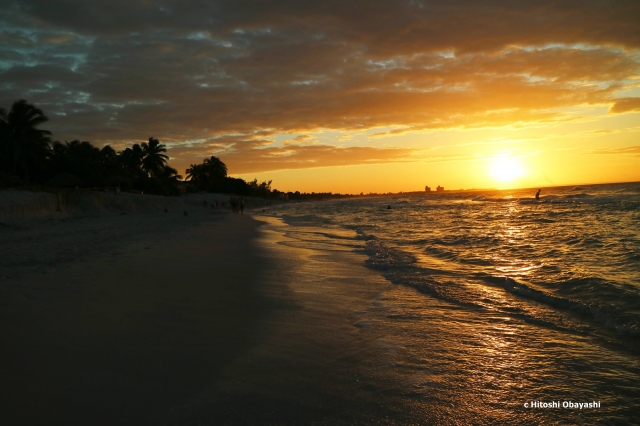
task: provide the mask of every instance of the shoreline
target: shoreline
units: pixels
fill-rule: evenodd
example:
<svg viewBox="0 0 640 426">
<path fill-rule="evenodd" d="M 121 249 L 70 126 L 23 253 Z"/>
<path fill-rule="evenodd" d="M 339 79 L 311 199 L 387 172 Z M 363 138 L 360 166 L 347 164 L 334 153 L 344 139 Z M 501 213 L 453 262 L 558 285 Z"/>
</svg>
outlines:
<svg viewBox="0 0 640 426">
<path fill-rule="evenodd" d="M 64 424 L 261 425 L 284 424 L 451 424 L 462 421 L 492 424 L 499 418 L 508 423 L 605 419 L 619 415 L 636 418 L 625 398 L 634 396 L 637 371 L 630 363 L 633 357 L 600 344 L 593 336 L 534 322 L 491 309 L 468 308 L 455 300 L 430 295 L 422 289 L 382 275 L 385 268 L 369 268 L 372 253 L 355 230 L 321 219 L 309 205 L 300 209 L 301 221 L 280 219 L 249 210 L 243 215 L 214 211 L 196 203 L 187 216 L 178 211 L 76 217 L 72 215 L 26 220 L 20 226 L 0 228 L 1 276 L 8 266 L 12 273 L 0 280 L 0 339 L 7 344 L 0 360 L 8 369 L 0 389 L 0 411 L 16 424 Z M 569 412 L 533 412 L 522 407 L 530 390 L 541 390 L 551 400 L 603 400 L 602 409 L 573 418 Z M 479 288 L 498 301 L 508 300 L 521 311 L 524 302 L 501 289 L 465 280 L 464 296 Z M 589 373 L 567 377 L 564 370 L 576 366 L 593 366 Z M 395 261 L 384 246 L 378 248 L 382 261 Z M 538 376 L 522 365 L 531 365 L 546 373 Z M 490 386 L 493 377 L 506 377 L 496 388 Z M 579 390 L 581 380 L 590 380 L 590 390 Z M 606 371 L 616 371 L 620 378 L 610 381 Z M 561 335 L 565 345 L 547 345 Z M 496 402 L 489 408 L 480 403 L 490 397 Z M 537 304 L 531 304 L 542 316 L 549 313 Z M 567 381 L 572 387 L 556 386 L 557 380 Z M 445 289 L 457 290 L 455 281 Z"/>
</svg>

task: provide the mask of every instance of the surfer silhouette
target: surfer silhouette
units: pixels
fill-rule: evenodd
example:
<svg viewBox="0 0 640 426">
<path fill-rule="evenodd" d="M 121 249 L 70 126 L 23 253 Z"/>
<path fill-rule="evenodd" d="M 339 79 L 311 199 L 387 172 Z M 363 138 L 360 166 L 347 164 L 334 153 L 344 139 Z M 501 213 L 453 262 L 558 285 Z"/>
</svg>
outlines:
<svg viewBox="0 0 640 426">
<path fill-rule="evenodd" d="M 536 200 L 539 200 L 540 198 L 540 194 L 541 190 L 539 189 L 536 194 L 535 196 Z"/>
</svg>

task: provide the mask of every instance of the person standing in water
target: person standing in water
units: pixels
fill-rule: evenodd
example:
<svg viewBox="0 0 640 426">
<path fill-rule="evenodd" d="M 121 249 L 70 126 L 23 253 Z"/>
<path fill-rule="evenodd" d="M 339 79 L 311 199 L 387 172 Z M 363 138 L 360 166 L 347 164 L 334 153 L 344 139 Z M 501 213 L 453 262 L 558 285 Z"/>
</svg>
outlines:
<svg viewBox="0 0 640 426">
<path fill-rule="evenodd" d="M 536 194 L 535 196 L 536 200 L 539 200 L 540 199 L 540 195 L 541 189 L 539 189 Z"/>
</svg>

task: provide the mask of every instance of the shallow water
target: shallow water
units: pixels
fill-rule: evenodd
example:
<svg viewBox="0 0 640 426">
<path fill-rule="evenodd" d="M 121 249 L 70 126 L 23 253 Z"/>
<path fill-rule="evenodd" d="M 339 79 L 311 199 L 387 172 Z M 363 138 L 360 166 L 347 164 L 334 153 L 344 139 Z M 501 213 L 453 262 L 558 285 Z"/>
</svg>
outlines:
<svg viewBox="0 0 640 426">
<path fill-rule="evenodd" d="M 366 266 L 379 272 L 396 287 L 378 295 L 367 310 L 356 312 L 354 326 L 375 337 L 381 348 L 376 361 L 399 384 L 394 397 L 403 392 L 410 394 L 411 403 L 423 406 L 425 422 L 490 424 L 507 422 L 512 424 L 543 423 L 633 424 L 639 420 L 635 404 L 640 396 L 640 242 L 640 183 L 543 189 L 540 202 L 535 200 L 531 191 L 505 191 L 364 198 L 276 206 L 268 213 L 284 220 L 282 225 L 269 224 L 288 237 L 283 244 L 329 252 L 360 252 Z M 600 408 L 571 409 L 562 407 L 563 402 L 600 402 Z M 561 408 L 525 408 L 524 403 L 560 401 Z"/>
</svg>

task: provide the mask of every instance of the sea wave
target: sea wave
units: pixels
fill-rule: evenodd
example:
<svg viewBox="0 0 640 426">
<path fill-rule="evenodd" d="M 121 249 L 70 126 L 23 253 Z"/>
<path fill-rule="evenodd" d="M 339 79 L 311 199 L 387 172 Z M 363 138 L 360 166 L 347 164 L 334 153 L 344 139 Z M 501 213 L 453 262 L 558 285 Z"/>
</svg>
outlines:
<svg viewBox="0 0 640 426">
<path fill-rule="evenodd" d="M 456 193 L 411 198 L 409 203 L 401 203 L 405 199 L 376 198 L 305 205 L 304 212 L 295 206 L 283 207 L 285 222 L 295 226 L 317 228 L 309 238 L 325 239 L 323 244 L 349 245 L 366 256 L 366 266 L 380 271 L 390 282 L 414 288 L 418 291 L 449 302 L 502 314 L 532 323 L 611 336 L 610 329 L 623 336 L 640 336 L 640 277 L 637 266 L 640 258 L 640 233 L 635 225 L 640 218 L 640 196 L 628 185 L 586 186 L 569 188 L 546 188 L 540 201 L 533 199 L 531 190 L 497 191 L 482 193 Z M 339 228 L 356 231 L 355 241 L 345 241 Z M 392 211 L 384 209 L 389 203 L 394 207 Z"/>
<path fill-rule="evenodd" d="M 293 215 L 285 214 L 281 216 L 281 217 L 284 222 L 290 225 L 320 225 L 329 224 L 333 222 L 329 218 L 321 216 L 311 214 L 303 215 Z"/>
<path fill-rule="evenodd" d="M 640 336 L 640 318 L 620 311 L 613 306 L 607 306 L 591 301 L 585 301 L 557 296 L 531 287 L 525 284 L 509 278 L 504 278 L 504 283 L 503 288 L 511 293 L 534 300 L 559 309 L 568 310 L 589 316 L 590 319 L 620 334 L 636 336 Z"/>
<path fill-rule="evenodd" d="M 425 269 L 418 265 L 415 256 L 399 248 L 387 245 L 379 239 L 369 236 L 365 251 L 369 257 L 365 262 L 366 266 L 384 272 L 385 277 L 393 283 L 413 287 L 421 292 L 449 302 L 480 307 L 495 305 L 495 301 L 484 301 L 466 287 L 458 283 L 478 278 L 487 285 L 500 287 L 509 293 L 547 306 L 553 309 L 576 314 L 582 318 L 623 335 L 640 336 L 640 317 L 629 313 L 611 303 L 595 302 L 600 297 L 610 301 L 624 299 L 640 304 L 640 298 L 635 291 L 624 292 L 612 286 L 607 288 L 602 281 L 591 279 L 573 279 L 560 283 L 557 294 L 542 290 L 520 281 L 504 276 L 495 276 L 486 272 L 447 274 L 448 279 L 441 281 L 434 273 L 434 269 Z M 537 323 L 562 328 L 567 328 L 566 324 L 560 324 L 554 319 L 537 316 L 519 306 L 501 306 L 505 312 L 517 313 L 521 317 Z M 455 254 L 434 248 L 427 248 L 427 252 L 446 260 L 458 260 Z"/>
</svg>

